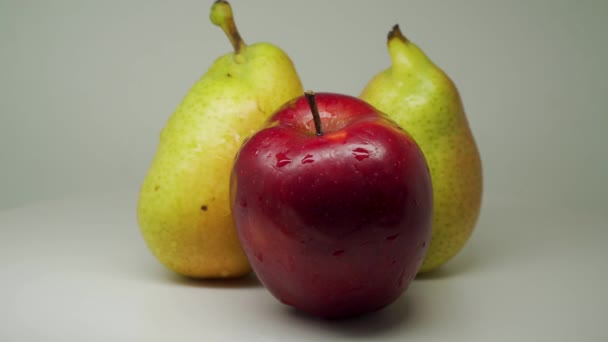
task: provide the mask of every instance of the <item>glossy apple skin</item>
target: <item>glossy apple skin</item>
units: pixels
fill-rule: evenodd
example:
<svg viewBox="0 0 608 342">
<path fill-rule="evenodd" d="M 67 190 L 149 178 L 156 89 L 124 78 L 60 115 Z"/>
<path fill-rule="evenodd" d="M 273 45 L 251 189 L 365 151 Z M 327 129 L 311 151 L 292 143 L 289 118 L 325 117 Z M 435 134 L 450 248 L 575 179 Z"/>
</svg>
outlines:
<svg viewBox="0 0 608 342">
<path fill-rule="evenodd" d="M 282 107 L 269 121 L 268 125 L 244 143 L 236 158 L 231 181 L 232 210 L 241 243 L 257 276 L 266 288 L 282 302 L 317 316 L 328 317 L 350 316 L 377 310 L 393 302 L 408 286 L 420 267 L 429 241 L 432 215 L 432 191 L 429 171 L 423 154 L 411 137 L 371 105 L 353 97 L 328 93 L 317 93 L 316 100 L 322 120 L 324 135 L 316 136 L 310 106 L 303 96 Z"/>
</svg>

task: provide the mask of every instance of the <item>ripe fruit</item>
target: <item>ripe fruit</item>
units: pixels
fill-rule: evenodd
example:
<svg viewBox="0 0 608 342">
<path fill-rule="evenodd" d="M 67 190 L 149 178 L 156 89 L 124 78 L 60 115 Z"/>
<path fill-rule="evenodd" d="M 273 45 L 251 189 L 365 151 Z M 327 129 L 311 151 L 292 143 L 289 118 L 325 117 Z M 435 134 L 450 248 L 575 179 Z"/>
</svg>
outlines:
<svg viewBox="0 0 608 342">
<path fill-rule="evenodd" d="M 155 256 L 168 268 L 183 275 L 200 278 L 218 278 L 239 276 L 250 272 L 250 267 L 238 240 L 231 215 L 229 200 L 229 177 L 235 155 L 244 138 L 258 130 L 278 107 L 303 91 L 299 78 L 289 57 L 276 46 L 266 43 L 259 43 L 248 46 L 244 43 L 236 29 L 229 4 L 224 0 L 215 1 L 211 11 L 211 20 L 225 31 L 232 43 L 235 51 L 222 56 L 216 60 L 206 73 L 192 88 L 163 129 L 156 155 L 141 188 L 137 212 L 141 232 L 148 246 Z"/>
<path fill-rule="evenodd" d="M 450 78 L 426 56 L 422 50 L 403 36 L 397 25 L 388 35 L 388 49 L 393 65 L 375 76 L 364 89 L 360 97 L 388 115 L 397 123 L 412 135 L 422 150 L 428 162 L 432 177 L 434 197 L 434 216 L 430 246 L 420 272 L 432 271 L 445 263 L 459 252 L 468 240 L 475 226 L 480 211 L 482 192 L 482 172 L 480 156 L 466 117 L 458 90 Z"/>
<path fill-rule="evenodd" d="M 384 115 L 368 104 L 356 98 L 339 94 L 321 93 L 315 95 L 308 93 L 306 97 L 300 97 L 283 106 L 271 119 L 265 128 L 254 135 L 242 146 L 235 162 L 231 183 L 231 197 L 233 213 L 240 240 L 256 274 L 269 291 L 282 302 L 313 314 L 325 317 L 335 317 L 359 314 L 379 309 L 394 301 L 407 287 L 419 268 L 428 244 L 432 214 L 432 192 L 429 171 L 422 153 L 412 138 Z"/>
</svg>

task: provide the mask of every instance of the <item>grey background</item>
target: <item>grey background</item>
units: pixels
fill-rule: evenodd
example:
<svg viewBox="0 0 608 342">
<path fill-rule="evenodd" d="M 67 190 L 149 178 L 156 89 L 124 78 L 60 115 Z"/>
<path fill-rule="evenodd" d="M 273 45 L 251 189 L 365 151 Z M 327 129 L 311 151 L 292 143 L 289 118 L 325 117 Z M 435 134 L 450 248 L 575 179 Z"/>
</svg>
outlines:
<svg viewBox="0 0 608 342">
<path fill-rule="evenodd" d="M 371 76 L 389 64 L 384 37 L 392 25 L 398 22 L 407 36 L 421 46 L 457 83 L 483 157 L 486 202 L 508 198 L 538 203 L 605 207 L 608 167 L 603 133 L 608 127 L 606 111 L 608 43 L 608 2 L 599 0 L 465 1 L 413 0 L 406 1 L 233 1 L 236 19 L 246 42 L 270 41 L 284 48 L 293 59 L 306 88 L 357 95 Z M 218 56 L 231 50 L 222 32 L 208 21 L 209 1 L 77 1 L 73 0 L 41 1 L 0 0 L 0 208 L 16 207 L 30 202 L 71 194 L 139 186 L 156 148 L 159 131 L 188 90 Z"/>
<path fill-rule="evenodd" d="M 608 305 L 606 264 L 608 172 L 604 133 L 608 126 L 606 107 L 608 88 L 608 0 L 582 0 L 484 1 L 480 0 L 320 1 L 232 0 L 238 25 L 247 43 L 263 40 L 278 44 L 291 55 L 307 88 L 357 95 L 372 75 L 390 64 L 385 45 L 386 32 L 395 23 L 453 77 L 459 88 L 482 154 L 485 182 L 484 204 L 475 233 L 460 254 L 434 274 L 416 278 L 396 303 L 378 313 L 353 320 L 330 322 L 307 317 L 279 304 L 254 277 L 228 282 L 185 280 L 162 267 L 147 249 L 137 228 L 135 209 L 138 189 L 156 149 L 159 132 L 187 91 L 219 55 L 231 50 L 222 32 L 207 21 L 211 0 L 172 1 L 0 0 L 0 304 L 0 341 L 199 341 L 203 340 L 252 341 L 380 340 L 387 341 L 607 341 Z"/>
</svg>

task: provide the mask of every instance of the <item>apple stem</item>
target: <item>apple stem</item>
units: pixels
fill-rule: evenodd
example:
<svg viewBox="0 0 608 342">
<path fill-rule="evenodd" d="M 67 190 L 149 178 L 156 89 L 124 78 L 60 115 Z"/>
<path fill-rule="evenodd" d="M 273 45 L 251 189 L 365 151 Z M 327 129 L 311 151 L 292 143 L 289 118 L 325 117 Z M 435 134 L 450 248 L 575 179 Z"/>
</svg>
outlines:
<svg viewBox="0 0 608 342">
<path fill-rule="evenodd" d="M 322 131 L 320 114 L 318 110 L 317 104 L 315 98 L 315 94 L 313 91 L 309 90 L 305 92 L 305 95 L 309 104 L 312 113 L 315 126 L 316 134 L 317 136 L 321 136 L 323 135 L 323 131 Z"/>
</svg>

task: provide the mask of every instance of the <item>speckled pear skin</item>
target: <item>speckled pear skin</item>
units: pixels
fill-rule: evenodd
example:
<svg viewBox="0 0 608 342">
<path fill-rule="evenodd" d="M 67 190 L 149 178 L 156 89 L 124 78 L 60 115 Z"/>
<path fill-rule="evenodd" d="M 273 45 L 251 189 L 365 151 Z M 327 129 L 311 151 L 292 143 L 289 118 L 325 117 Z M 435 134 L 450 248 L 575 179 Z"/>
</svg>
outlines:
<svg viewBox="0 0 608 342">
<path fill-rule="evenodd" d="M 387 44 L 392 63 L 391 67 L 379 73 L 366 85 L 360 97 L 388 115 L 413 137 L 423 151 L 430 169 L 433 188 L 434 208 L 431 241 L 419 273 L 432 271 L 447 262 L 461 250 L 473 232 L 480 211 L 482 195 L 482 167 L 479 153 L 465 114 L 459 93 L 451 79 L 424 54 L 422 50 L 402 35 L 397 25 L 389 35 Z"/>
<path fill-rule="evenodd" d="M 251 271 L 250 266 L 237 237 L 229 205 L 229 180 L 235 156 L 244 139 L 262 127 L 268 117 L 285 102 L 304 93 L 302 86 L 291 59 L 280 49 L 269 43 L 258 43 L 249 46 L 241 45 L 237 53 L 229 53 L 217 59 L 204 75 L 191 89 L 162 130 L 157 151 L 140 191 L 137 213 L 140 230 L 148 247 L 161 263 L 177 273 L 193 278 L 221 278 L 241 276 Z"/>
</svg>

